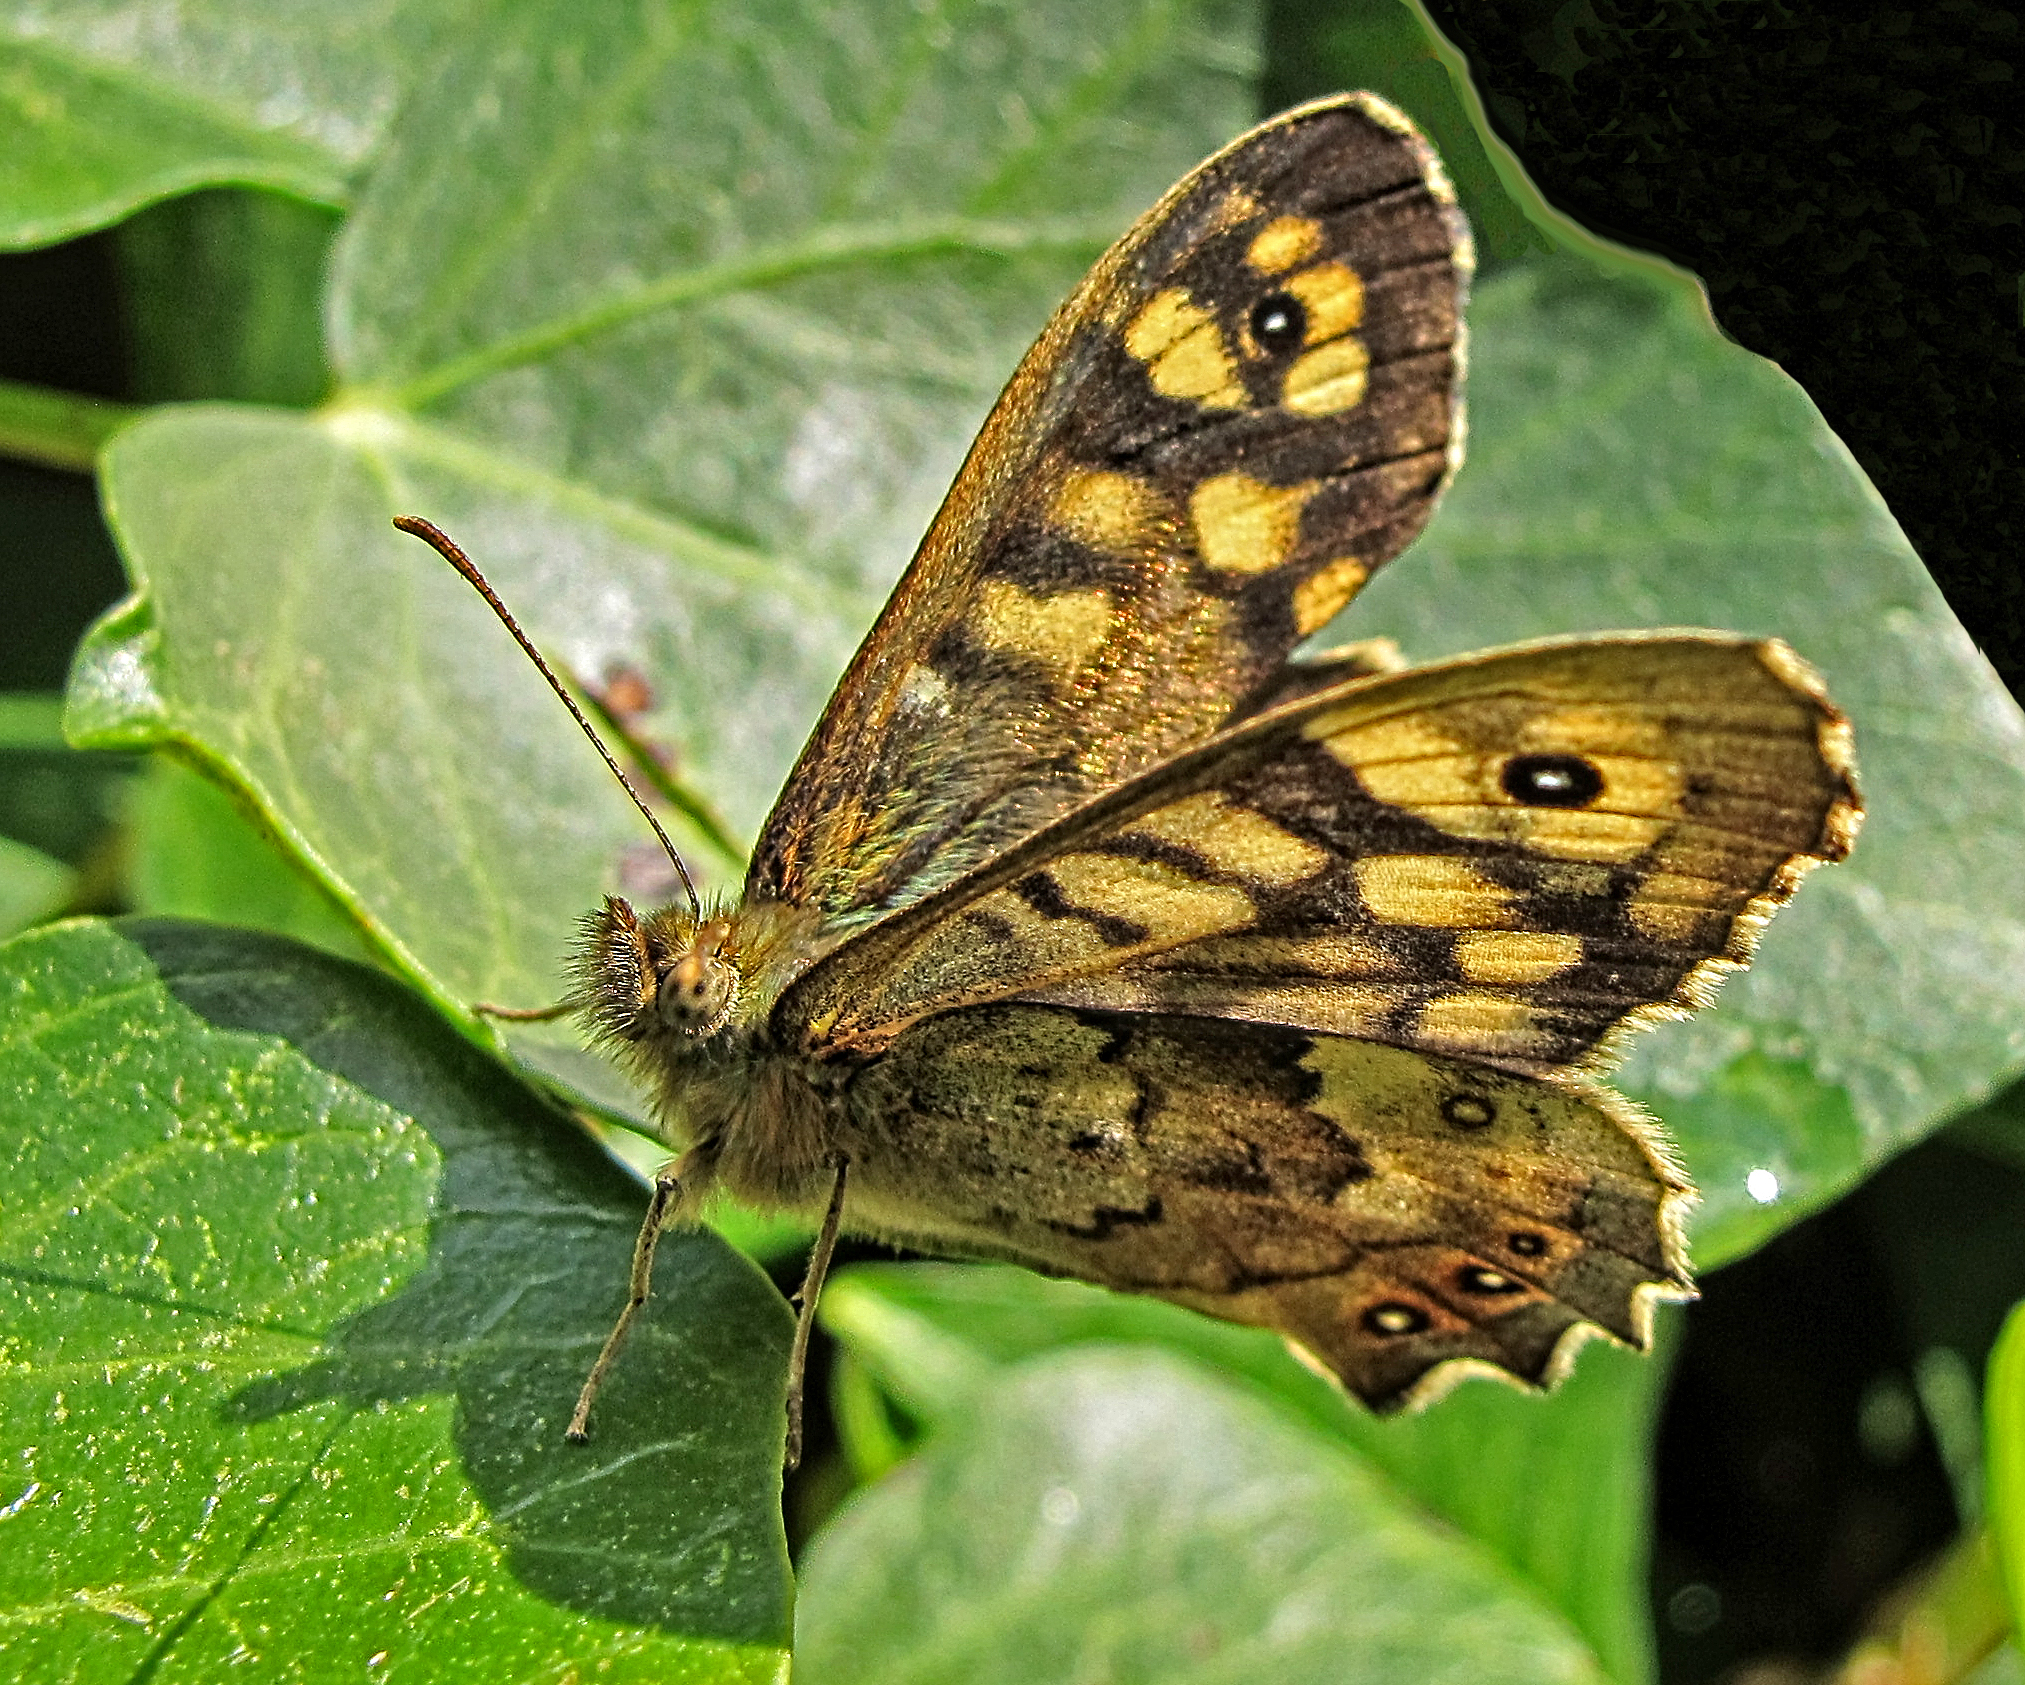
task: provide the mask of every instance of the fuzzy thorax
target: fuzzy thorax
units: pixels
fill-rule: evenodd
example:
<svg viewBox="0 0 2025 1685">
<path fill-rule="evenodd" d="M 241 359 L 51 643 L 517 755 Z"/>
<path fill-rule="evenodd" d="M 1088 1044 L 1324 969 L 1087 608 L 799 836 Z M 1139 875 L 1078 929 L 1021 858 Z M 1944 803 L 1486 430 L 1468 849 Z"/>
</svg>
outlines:
<svg viewBox="0 0 2025 1685">
<path fill-rule="evenodd" d="M 810 915 L 777 904 L 712 912 L 699 919 L 680 907 L 664 908 L 642 919 L 624 899 L 610 897 L 585 920 L 573 961 L 572 1007 L 591 1033 L 655 1092 L 661 1136 L 673 1146 L 687 1149 L 690 1196 L 699 1199 L 712 1185 L 761 1208 L 818 1211 L 830 1189 L 836 1145 L 834 1094 L 841 1074 L 772 1039 L 767 1018 L 784 987 L 817 956 Z"/>
</svg>

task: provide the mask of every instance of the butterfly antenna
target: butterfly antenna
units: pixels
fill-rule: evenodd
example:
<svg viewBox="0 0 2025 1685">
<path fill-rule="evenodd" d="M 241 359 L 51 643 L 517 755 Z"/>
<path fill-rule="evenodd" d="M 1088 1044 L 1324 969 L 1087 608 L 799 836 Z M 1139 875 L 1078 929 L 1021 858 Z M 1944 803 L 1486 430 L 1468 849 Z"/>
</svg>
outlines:
<svg viewBox="0 0 2025 1685">
<path fill-rule="evenodd" d="M 686 893 L 693 919 L 701 919 L 700 899 L 686 867 L 668 834 L 570 694 L 473 562 L 448 536 L 425 518 L 403 515 L 392 518 L 394 527 L 429 544 L 481 595 L 550 685 L 646 820 L 670 859 Z"/>
</svg>

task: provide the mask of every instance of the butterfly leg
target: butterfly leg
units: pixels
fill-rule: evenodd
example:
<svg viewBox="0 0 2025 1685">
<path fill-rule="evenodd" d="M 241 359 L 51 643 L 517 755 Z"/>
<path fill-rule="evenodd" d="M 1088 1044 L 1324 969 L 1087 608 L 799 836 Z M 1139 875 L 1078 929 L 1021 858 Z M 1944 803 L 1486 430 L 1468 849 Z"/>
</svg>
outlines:
<svg viewBox="0 0 2025 1685">
<path fill-rule="evenodd" d="M 636 1317 L 649 1297 L 655 1251 L 662 1230 L 688 1207 L 707 1179 L 693 1152 L 663 1166 L 656 1176 L 649 1207 L 635 1244 L 628 1300 L 604 1343 L 582 1389 L 565 1436 L 578 1444 L 587 1440 L 590 1408 L 614 1363 Z"/>
<path fill-rule="evenodd" d="M 824 1220 L 809 1259 L 803 1284 L 797 1296 L 798 1314 L 790 1362 L 786 1403 L 787 1427 L 785 1466 L 790 1471 L 798 1466 L 802 1450 L 803 1398 L 807 1353 L 817 1301 L 829 1269 L 838 1235 L 844 1201 L 849 1161 L 841 1156 L 836 1163 L 836 1178 Z"/>
</svg>

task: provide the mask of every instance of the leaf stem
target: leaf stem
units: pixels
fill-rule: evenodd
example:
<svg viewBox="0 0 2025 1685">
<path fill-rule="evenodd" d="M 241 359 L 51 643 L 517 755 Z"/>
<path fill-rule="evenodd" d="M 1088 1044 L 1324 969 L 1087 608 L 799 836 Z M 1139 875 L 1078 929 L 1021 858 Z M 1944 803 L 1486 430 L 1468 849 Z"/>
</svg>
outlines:
<svg viewBox="0 0 2025 1685">
<path fill-rule="evenodd" d="M 0 454 L 46 466 L 89 473 L 94 470 L 100 448 L 120 428 L 143 412 L 141 407 L 0 378 Z"/>
</svg>

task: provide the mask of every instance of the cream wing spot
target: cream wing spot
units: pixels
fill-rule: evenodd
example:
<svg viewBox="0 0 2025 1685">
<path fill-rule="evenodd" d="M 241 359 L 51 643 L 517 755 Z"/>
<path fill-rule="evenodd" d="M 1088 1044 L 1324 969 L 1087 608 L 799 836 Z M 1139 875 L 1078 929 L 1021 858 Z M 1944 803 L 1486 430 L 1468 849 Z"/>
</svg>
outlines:
<svg viewBox="0 0 2025 1685">
<path fill-rule="evenodd" d="M 1487 984 L 1526 985 L 1544 982 L 1576 966 L 1583 956 L 1582 938 L 1571 934 L 1512 931 L 1470 931 L 1457 938 L 1455 951 L 1458 967 L 1469 981 Z"/>
<path fill-rule="evenodd" d="M 1206 479 L 1191 495 L 1190 510 L 1199 555 L 1207 566 L 1220 573 L 1247 575 L 1266 572 L 1285 563 L 1298 540 L 1301 512 L 1315 491 L 1314 483 L 1277 487 L 1237 471 Z"/>
<path fill-rule="evenodd" d="M 950 682 L 933 667 L 924 663 L 916 663 L 908 669 L 898 688 L 898 701 L 902 710 L 916 713 L 943 710 L 951 690 Z"/>
<path fill-rule="evenodd" d="M 1294 1023 L 1339 1035 L 1362 1035 L 1378 1031 L 1402 1002 L 1400 991 L 1366 985 L 1336 983 L 1319 1002 L 1313 990 L 1296 985 L 1259 985 L 1241 994 L 1245 1016 L 1262 1021 Z"/>
<path fill-rule="evenodd" d="M 1377 855 L 1355 861 L 1353 868 L 1358 890 L 1373 917 L 1384 923 L 1439 928 L 1494 929 L 1512 924 L 1514 892 L 1485 878 L 1466 860 L 1447 856 Z"/>
<path fill-rule="evenodd" d="M 1486 991 L 1459 991 L 1428 1002 L 1417 1016 L 1418 1037 L 1426 1044 L 1446 1051 L 1484 1055 L 1521 1056 L 1539 1051 L 1548 1041 L 1531 1009 L 1522 1000 Z"/>
</svg>

